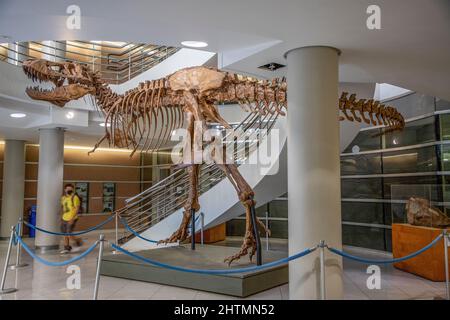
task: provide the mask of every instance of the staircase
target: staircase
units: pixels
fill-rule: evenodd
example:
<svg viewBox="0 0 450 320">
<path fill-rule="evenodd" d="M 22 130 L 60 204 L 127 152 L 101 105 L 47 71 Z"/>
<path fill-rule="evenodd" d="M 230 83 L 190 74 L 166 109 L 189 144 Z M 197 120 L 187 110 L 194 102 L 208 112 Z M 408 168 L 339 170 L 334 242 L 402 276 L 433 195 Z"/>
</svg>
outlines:
<svg viewBox="0 0 450 320">
<path fill-rule="evenodd" d="M 127 200 L 126 206 L 120 210 L 120 214 L 126 221 L 129 227 L 145 237 L 155 240 L 163 239 L 175 231 L 181 221 L 184 202 L 187 198 L 188 186 L 188 176 L 186 170 L 180 168 L 166 178 L 139 194 Z M 235 131 L 241 133 L 232 141 L 228 141 L 223 130 L 223 141 L 224 145 L 234 144 L 234 161 L 239 165 L 240 171 L 251 187 L 255 188 L 266 175 L 249 172 L 249 168 L 258 170 L 258 165 L 245 163 L 249 158 L 251 154 L 261 148 L 267 148 L 265 139 L 269 138 L 274 127 L 280 127 L 280 122 L 285 123 L 285 119 L 278 119 L 277 114 L 269 114 L 263 115 L 256 113 L 250 113 L 244 120 L 234 127 Z M 243 209 L 238 199 L 236 192 L 221 170 L 212 164 L 203 164 L 200 169 L 199 182 L 201 211 L 205 213 L 205 226 L 209 227 L 221 223 L 241 214 Z M 137 238 L 130 232 L 125 230 L 118 241 L 129 250 L 137 251 L 155 247 L 157 246 Z M 269 201 L 285 192 L 280 189 L 274 192 L 270 191 L 271 198 L 259 197 L 256 191 L 256 199 L 259 205 Z M 283 134 L 279 134 L 280 144 L 283 148 L 285 141 L 284 129 Z M 272 154 L 273 159 L 278 162 L 279 154 Z M 157 233 L 154 228 L 160 229 Z M 255 179 L 258 175 L 260 179 Z"/>
</svg>

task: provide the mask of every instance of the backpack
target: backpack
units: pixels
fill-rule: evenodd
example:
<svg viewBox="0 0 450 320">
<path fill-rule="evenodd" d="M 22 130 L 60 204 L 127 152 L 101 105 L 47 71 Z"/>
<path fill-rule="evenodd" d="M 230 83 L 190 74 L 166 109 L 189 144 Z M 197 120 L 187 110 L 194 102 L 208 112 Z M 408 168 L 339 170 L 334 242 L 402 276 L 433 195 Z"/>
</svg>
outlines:
<svg viewBox="0 0 450 320">
<path fill-rule="evenodd" d="M 79 214 L 83 213 L 82 201 L 82 197 L 80 196 L 75 192 L 74 192 L 71 197 L 72 206 L 74 206 L 74 198 L 76 195 L 79 199 L 80 204 L 79 208 L 77 212 L 77 214 Z"/>
</svg>

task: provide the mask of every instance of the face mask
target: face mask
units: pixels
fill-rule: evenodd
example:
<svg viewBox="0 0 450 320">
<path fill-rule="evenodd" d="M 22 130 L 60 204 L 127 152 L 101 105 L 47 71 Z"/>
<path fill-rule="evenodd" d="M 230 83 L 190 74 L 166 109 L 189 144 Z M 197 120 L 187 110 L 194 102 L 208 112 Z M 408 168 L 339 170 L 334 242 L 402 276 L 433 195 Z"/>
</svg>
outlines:
<svg viewBox="0 0 450 320">
<path fill-rule="evenodd" d="M 67 194 L 70 195 L 73 193 L 73 190 L 70 190 L 66 191 Z"/>
</svg>

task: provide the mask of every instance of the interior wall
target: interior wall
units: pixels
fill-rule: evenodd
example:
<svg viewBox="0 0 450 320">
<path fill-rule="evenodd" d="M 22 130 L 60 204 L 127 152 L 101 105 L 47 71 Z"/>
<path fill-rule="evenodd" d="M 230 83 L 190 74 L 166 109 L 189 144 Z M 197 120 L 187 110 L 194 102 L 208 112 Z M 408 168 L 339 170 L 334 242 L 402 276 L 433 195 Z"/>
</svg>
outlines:
<svg viewBox="0 0 450 320">
<path fill-rule="evenodd" d="M 68 183 L 85 182 L 89 183 L 88 200 L 88 207 L 87 212 L 82 213 L 75 229 L 81 230 L 96 225 L 108 217 L 109 213 L 102 212 L 103 206 L 103 183 L 107 182 L 115 184 L 115 209 L 124 206 L 126 199 L 140 192 L 142 182 L 149 186 L 152 181 L 141 181 L 140 154 L 135 154 L 130 160 L 129 153 L 125 152 L 120 152 L 97 150 L 95 153 L 88 156 L 86 150 L 65 148 L 64 153 L 64 183 Z M 36 145 L 26 145 L 26 152 L 25 183 L 24 214 L 24 219 L 28 219 L 28 211 L 32 205 L 36 205 L 39 154 L 39 147 Z M 3 171 L 4 143 L 0 147 L 0 178 L 3 183 Z M 105 228 L 114 228 L 114 222 L 113 221 L 105 226 Z M 0 193 L 1 191 L 2 183 L 0 183 Z"/>
</svg>

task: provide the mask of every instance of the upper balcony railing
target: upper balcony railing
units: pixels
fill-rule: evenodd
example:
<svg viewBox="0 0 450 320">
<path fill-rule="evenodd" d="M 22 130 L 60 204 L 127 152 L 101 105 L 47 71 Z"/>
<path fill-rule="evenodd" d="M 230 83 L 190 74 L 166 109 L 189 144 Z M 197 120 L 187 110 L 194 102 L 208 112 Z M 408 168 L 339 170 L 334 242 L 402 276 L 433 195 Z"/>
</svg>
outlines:
<svg viewBox="0 0 450 320">
<path fill-rule="evenodd" d="M 44 41 L 40 42 L 26 42 L 4 43 L 0 44 L 0 60 L 16 65 L 21 65 L 22 62 L 30 58 L 42 58 L 53 61 L 71 61 L 85 64 L 90 66 L 92 70 L 99 72 L 103 80 L 111 84 L 119 84 L 129 80 L 151 68 L 172 55 L 179 50 L 179 48 L 166 46 L 161 46 L 150 44 L 140 44 L 120 42 L 98 41 Z"/>
</svg>

